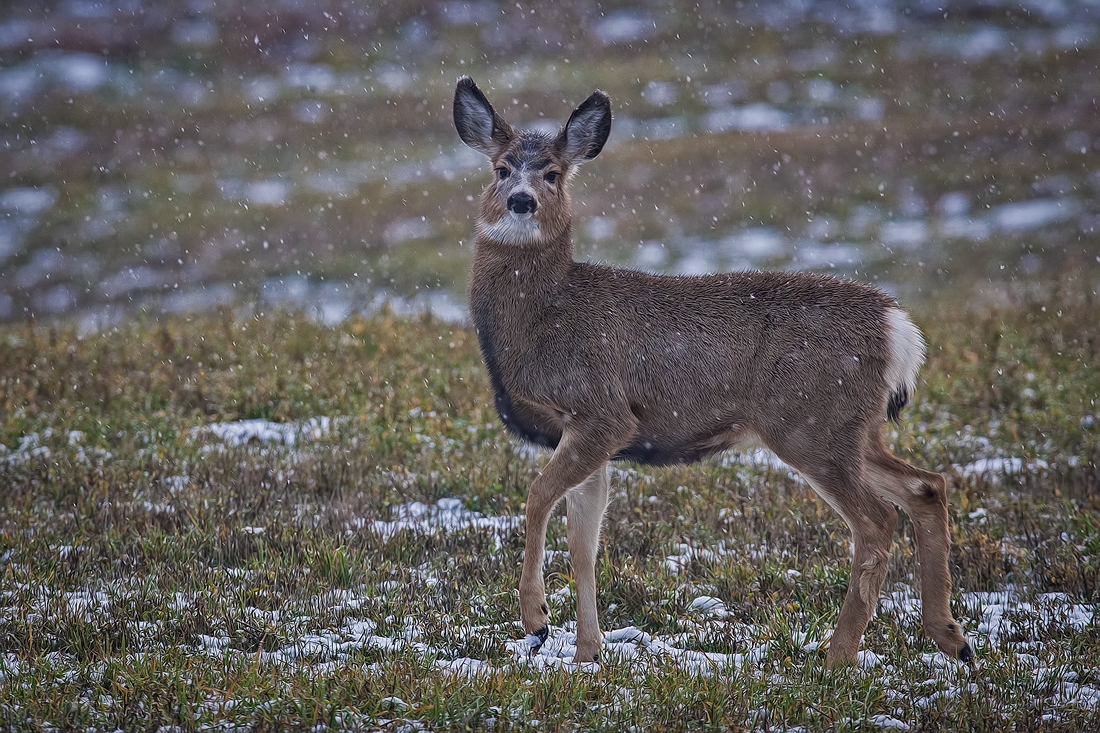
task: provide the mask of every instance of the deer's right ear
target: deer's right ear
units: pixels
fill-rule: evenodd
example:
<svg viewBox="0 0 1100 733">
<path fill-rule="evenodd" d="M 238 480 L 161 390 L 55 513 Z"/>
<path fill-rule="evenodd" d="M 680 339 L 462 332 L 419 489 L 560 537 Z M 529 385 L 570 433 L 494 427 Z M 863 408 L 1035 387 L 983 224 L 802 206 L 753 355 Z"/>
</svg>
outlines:
<svg viewBox="0 0 1100 733">
<path fill-rule="evenodd" d="M 468 76 L 464 76 L 459 79 L 456 89 L 453 107 L 454 124 L 460 137 L 465 144 L 486 155 L 491 157 L 501 148 L 508 144 L 513 139 L 513 131 L 510 125 L 497 114 L 482 92 Z"/>
</svg>

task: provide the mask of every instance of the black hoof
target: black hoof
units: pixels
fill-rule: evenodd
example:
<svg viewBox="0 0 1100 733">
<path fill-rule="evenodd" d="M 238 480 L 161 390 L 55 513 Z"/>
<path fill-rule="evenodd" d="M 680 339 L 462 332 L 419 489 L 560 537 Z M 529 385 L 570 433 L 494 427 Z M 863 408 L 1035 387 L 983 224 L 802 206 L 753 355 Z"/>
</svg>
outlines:
<svg viewBox="0 0 1100 733">
<path fill-rule="evenodd" d="M 969 643 L 965 643 L 958 651 L 957 656 L 960 661 L 966 663 L 972 663 L 975 657 L 972 649 Z"/>
<path fill-rule="evenodd" d="M 538 652 L 541 647 L 545 642 L 549 634 L 549 627 L 545 626 L 534 633 L 527 635 L 526 640 L 532 654 Z"/>
</svg>

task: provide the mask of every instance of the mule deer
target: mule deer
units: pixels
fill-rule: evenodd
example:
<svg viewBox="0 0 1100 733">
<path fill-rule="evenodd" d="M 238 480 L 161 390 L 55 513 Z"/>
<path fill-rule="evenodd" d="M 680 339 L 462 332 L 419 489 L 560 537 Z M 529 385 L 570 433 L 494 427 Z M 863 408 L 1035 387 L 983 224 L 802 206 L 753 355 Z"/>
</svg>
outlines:
<svg viewBox="0 0 1100 733">
<path fill-rule="evenodd" d="M 524 440 L 555 451 L 530 488 L 526 508 L 525 554 L 519 588 L 522 623 L 534 650 L 547 639 L 549 616 L 542 573 L 549 512 L 563 496 L 567 502 L 567 536 L 577 593 L 576 661 L 596 660 L 601 645 L 594 569 L 600 526 L 608 498 L 608 462 L 622 460 L 655 465 L 689 462 L 738 446 L 761 443 L 798 470 L 851 527 L 855 547 L 850 585 L 828 648 L 828 663 L 854 662 L 885 577 L 899 504 L 915 524 L 921 573 L 923 627 L 944 652 L 967 662 L 973 652 L 950 610 L 949 539 L 946 482 L 941 475 L 916 468 L 888 452 L 881 429 L 907 403 L 926 349 L 921 334 L 895 300 L 871 286 L 821 275 L 780 272 L 742 272 L 705 276 L 661 276 L 572 260 L 570 180 L 577 166 L 599 155 L 611 130 L 610 98 L 598 90 L 576 108 L 558 134 L 514 128 L 500 116 L 470 78 L 460 78 L 454 98 L 454 123 L 463 142 L 490 158 L 494 178 L 481 195 L 469 294 L 470 309 L 502 423 Z"/>
</svg>

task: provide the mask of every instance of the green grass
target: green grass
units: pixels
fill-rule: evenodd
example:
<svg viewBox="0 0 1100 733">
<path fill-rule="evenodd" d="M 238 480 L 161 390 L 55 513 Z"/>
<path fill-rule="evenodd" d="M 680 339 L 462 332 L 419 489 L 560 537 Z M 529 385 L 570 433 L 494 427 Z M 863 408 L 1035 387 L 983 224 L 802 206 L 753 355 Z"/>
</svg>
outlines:
<svg viewBox="0 0 1100 733">
<path fill-rule="evenodd" d="M 844 523 L 792 473 L 751 456 L 658 470 L 624 465 L 615 474 L 597 574 L 603 630 L 637 629 L 609 644 L 604 665 L 579 670 L 550 654 L 568 643 L 574 611 L 563 524 L 551 522 L 547 573 L 554 632 L 543 654 L 529 660 L 519 649 L 518 577 L 524 492 L 545 458 L 510 442 L 498 423 L 472 331 L 430 319 L 404 320 L 385 314 L 328 327 L 294 315 L 233 313 L 126 323 L 96 334 L 30 325 L 0 329 L 0 528 L 0 725 L 16 730 L 244 726 L 260 730 L 421 726 L 431 729 L 790 729 L 875 730 L 895 719 L 915 728 L 1079 730 L 1100 727 L 1100 416 L 1096 301 L 1090 285 L 1069 282 L 1000 296 L 993 305 L 939 303 L 916 313 L 932 347 L 918 395 L 890 437 L 900 455 L 950 477 L 955 610 L 976 644 L 980 662 L 971 670 L 943 658 L 920 632 L 912 525 L 902 519 L 879 612 L 868 630 L 860 669 L 829 672 L 821 654 L 847 585 L 850 540 Z M 203 427 L 259 418 L 287 430 L 238 441 Z M 434 502 L 458 497 L 466 524 L 447 528 Z M 722 601 L 715 615 L 691 607 L 703 595 Z"/>
</svg>

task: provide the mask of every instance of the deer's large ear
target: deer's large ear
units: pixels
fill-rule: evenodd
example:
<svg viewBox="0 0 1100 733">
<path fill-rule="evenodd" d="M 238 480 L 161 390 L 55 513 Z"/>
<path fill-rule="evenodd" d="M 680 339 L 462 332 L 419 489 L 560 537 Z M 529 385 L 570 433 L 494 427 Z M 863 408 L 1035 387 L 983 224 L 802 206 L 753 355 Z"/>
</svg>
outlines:
<svg viewBox="0 0 1100 733">
<path fill-rule="evenodd" d="M 511 141 L 514 135 L 512 128 L 493 108 L 483 93 L 467 75 L 458 80 L 453 105 L 453 116 L 456 129 L 463 142 L 472 148 L 490 157 Z"/>
<path fill-rule="evenodd" d="M 581 163 L 596 157 L 602 150 L 609 136 L 612 118 L 609 98 L 603 91 L 594 91 L 581 105 L 576 108 L 559 134 L 555 142 L 557 148 L 572 164 Z"/>
</svg>

